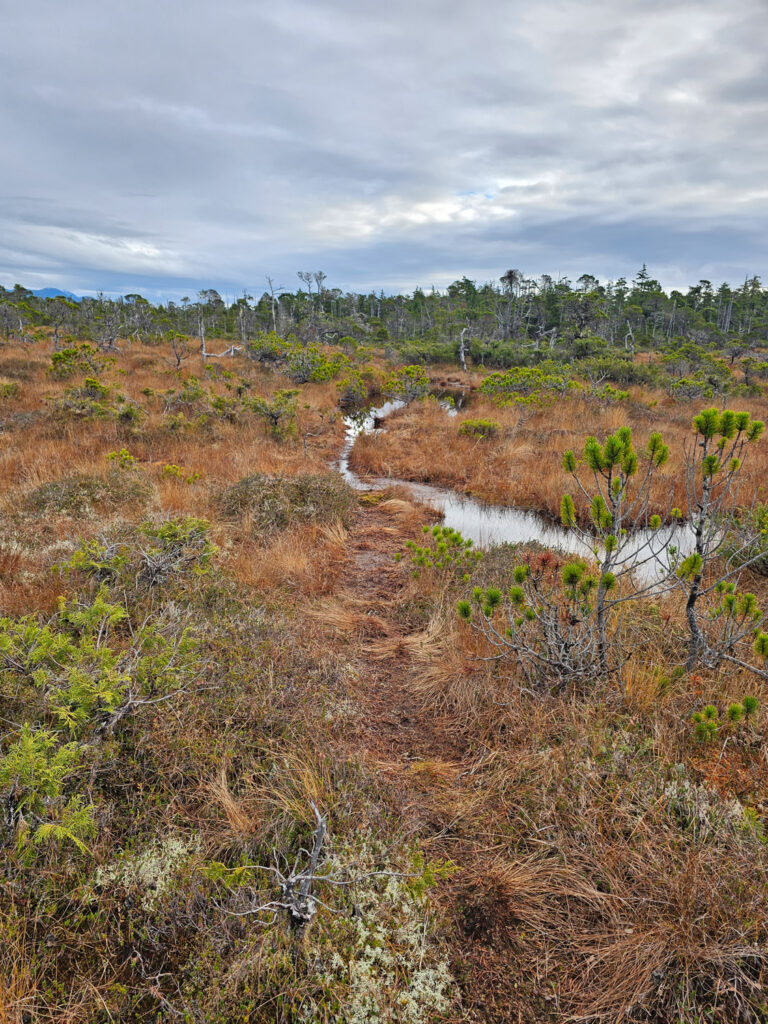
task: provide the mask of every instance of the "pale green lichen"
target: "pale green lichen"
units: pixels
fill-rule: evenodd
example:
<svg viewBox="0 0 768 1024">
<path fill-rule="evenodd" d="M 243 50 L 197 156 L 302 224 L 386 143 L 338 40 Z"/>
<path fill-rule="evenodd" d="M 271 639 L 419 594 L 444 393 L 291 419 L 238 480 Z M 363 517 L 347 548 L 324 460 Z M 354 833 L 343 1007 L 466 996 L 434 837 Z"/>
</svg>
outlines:
<svg viewBox="0 0 768 1024">
<path fill-rule="evenodd" d="M 123 854 L 118 860 L 97 870 L 94 877 L 95 884 L 100 887 L 117 884 L 130 888 L 139 888 L 141 905 L 150 911 L 171 887 L 175 876 L 189 858 L 199 850 L 199 843 L 178 835 L 169 835 L 137 850 Z"/>
<path fill-rule="evenodd" d="M 362 850 L 355 851 L 356 871 L 371 872 L 351 888 L 349 895 L 356 909 L 354 918 L 331 921 L 325 934 L 316 936 L 312 953 L 322 965 L 323 988 L 339 995 L 341 1020 L 351 1024 L 424 1024 L 450 1008 L 453 982 L 448 966 L 431 931 L 432 922 L 427 899 L 417 894 L 408 873 L 385 874 L 392 869 L 383 865 L 375 843 L 366 840 Z M 341 871 L 343 863 L 349 864 L 352 851 L 338 851 L 333 860 L 333 872 Z"/>
</svg>

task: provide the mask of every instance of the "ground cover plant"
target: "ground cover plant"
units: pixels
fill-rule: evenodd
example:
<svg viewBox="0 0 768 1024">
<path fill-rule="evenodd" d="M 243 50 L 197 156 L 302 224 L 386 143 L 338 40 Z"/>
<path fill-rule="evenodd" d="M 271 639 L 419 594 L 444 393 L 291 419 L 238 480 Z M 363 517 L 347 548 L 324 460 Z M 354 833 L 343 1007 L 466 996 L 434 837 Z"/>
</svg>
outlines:
<svg viewBox="0 0 768 1024">
<path fill-rule="evenodd" d="M 766 490 L 765 292 L 760 285 L 666 297 L 646 275 L 631 284 L 527 287 L 512 271 L 497 287 L 458 282 L 444 295 L 342 297 L 320 287 L 229 307 L 210 290 L 184 309 L 99 299 L 55 309 L 11 291 L 0 293 L 0 914 L 0 1022 L 82 1022 L 512 1022 L 668 1024 L 768 1019 L 768 854 Z M 534 544 L 473 544 L 404 485 L 426 481 L 539 512 L 588 542 L 578 556 Z M 390 488 L 356 492 L 336 471 L 349 411 L 389 397 L 404 404 L 354 444 L 349 462 L 358 474 L 389 478 Z M 671 557 L 651 587 L 636 575 L 636 530 Z M 691 546 L 672 552 L 676 528 L 689 530 Z"/>
</svg>

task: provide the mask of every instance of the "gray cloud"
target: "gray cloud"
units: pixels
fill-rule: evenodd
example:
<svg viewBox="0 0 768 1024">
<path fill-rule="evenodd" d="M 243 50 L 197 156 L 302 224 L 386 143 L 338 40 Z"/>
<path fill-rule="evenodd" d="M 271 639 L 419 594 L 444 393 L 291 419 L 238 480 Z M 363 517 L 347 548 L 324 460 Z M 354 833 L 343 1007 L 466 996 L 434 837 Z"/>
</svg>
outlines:
<svg viewBox="0 0 768 1024">
<path fill-rule="evenodd" d="M 387 6 L 340 0 L 285 0 L 270 7 L 247 0 L 167 0 L 162 4 L 141 0 L 33 0 L 4 12 L 0 56 L 0 281 L 175 297 L 212 284 L 226 291 L 260 291 L 267 272 L 294 288 L 296 269 L 323 268 L 340 288 L 441 286 L 464 273 L 483 280 L 516 265 L 531 273 L 631 275 L 643 260 L 669 286 L 683 286 L 703 276 L 738 280 L 748 273 L 766 273 L 768 69 L 764 53 L 768 16 L 765 0 L 545 0 L 488 0 L 474 9 L 455 0 L 393 0 Z"/>
</svg>

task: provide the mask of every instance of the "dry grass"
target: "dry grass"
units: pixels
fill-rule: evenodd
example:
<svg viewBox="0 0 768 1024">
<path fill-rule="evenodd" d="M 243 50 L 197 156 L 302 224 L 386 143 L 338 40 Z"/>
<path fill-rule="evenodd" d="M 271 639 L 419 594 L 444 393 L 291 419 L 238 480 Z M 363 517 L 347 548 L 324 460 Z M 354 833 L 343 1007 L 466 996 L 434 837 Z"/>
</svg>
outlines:
<svg viewBox="0 0 768 1024">
<path fill-rule="evenodd" d="M 229 558 L 228 566 L 234 577 L 250 588 L 267 592 L 283 587 L 305 597 L 317 597 L 332 591 L 344 564 L 345 558 L 346 531 L 342 523 L 338 522 L 319 526 L 312 524 L 283 533 L 266 546 L 246 536 L 239 542 Z"/>
<path fill-rule="evenodd" d="M 114 367 L 108 368 L 101 377 L 147 410 L 137 428 L 111 419 L 74 419 L 57 412 L 53 405 L 74 380 L 55 380 L 46 374 L 47 359 L 32 356 L 27 348 L 11 345 L 0 348 L 0 374 L 9 366 L 19 383 L 19 394 L 3 409 L 13 417 L 5 423 L 4 444 L 0 450 L 0 489 L 6 536 L 13 535 L 15 547 L 6 542 L 0 551 L 0 599 L 4 611 L 16 614 L 53 609 L 62 585 L 49 571 L 56 558 L 41 557 L 41 548 L 107 532 L 119 521 L 137 521 L 147 514 L 163 517 L 195 516 L 217 522 L 216 498 L 223 488 L 251 473 L 277 474 L 324 473 L 339 445 L 343 426 L 333 414 L 336 398 L 334 385 L 311 385 L 303 390 L 296 437 L 277 441 L 252 417 L 240 421 L 212 420 L 204 427 L 175 432 L 166 429 L 163 400 L 144 396 L 145 388 L 158 392 L 180 386 L 180 377 L 160 355 L 126 344 Z M 270 590 L 283 586 L 309 596 L 328 592 L 343 560 L 343 535 L 336 530 L 308 531 L 277 542 L 270 558 L 251 547 L 246 530 L 232 526 L 216 540 L 231 552 L 230 566 L 246 585 Z M 34 504 L 48 488 L 79 479 L 86 481 L 93 492 L 101 488 L 107 499 L 35 512 Z M 115 470 L 107 455 L 126 447 L 136 460 L 136 468 L 124 473 L 147 493 L 144 499 L 132 501 L 110 497 Z M 265 374 L 246 359 L 235 359 L 225 367 L 248 379 L 252 394 L 267 395 L 290 382 L 276 374 Z M 184 364 L 182 376 L 195 374 L 215 392 L 226 396 L 226 389 L 217 381 L 208 381 L 197 357 Z M 182 476 L 169 475 L 165 466 L 180 466 Z M 197 481 L 186 482 L 195 473 Z"/>
<path fill-rule="evenodd" d="M 30 1015 L 36 1005 L 39 980 L 36 974 L 34 957 L 30 955 L 32 951 L 26 947 L 25 938 L 16 933 L 8 935 L 3 929 L 2 936 L 3 940 L 0 944 L 0 1024 L 19 1024 L 32 1019 Z"/>
<path fill-rule="evenodd" d="M 499 408 L 478 397 L 469 410 L 452 418 L 434 402 L 416 403 L 389 418 L 385 431 L 358 438 L 349 461 L 357 473 L 413 480 L 451 487 L 495 504 L 510 505 L 543 512 L 559 519 L 560 501 L 570 482 L 561 467 L 562 452 L 570 447 L 579 454 L 588 433 L 602 438 L 625 424 L 632 428 L 637 450 L 641 452 L 652 430 L 660 430 L 671 449 L 670 461 L 655 481 L 652 493 L 653 508 L 662 513 L 674 505 L 685 505 L 682 445 L 691 437 L 691 419 L 707 402 L 675 403 L 660 393 L 651 399 L 657 403 L 649 409 L 648 394 L 635 393 L 632 401 L 601 409 L 583 399 L 568 399 L 543 408 L 527 407 Z M 768 497 L 768 444 L 753 447 L 744 462 L 742 495 L 757 494 L 762 501 Z M 478 439 L 459 435 L 459 427 L 467 418 L 497 419 L 502 428 L 495 437 Z M 768 419 L 768 403 L 764 398 L 735 401 L 757 418 Z M 583 516 L 585 510 L 577 493 L 574 497 Z"/>
<path fill-rule="evenodd" d="M 3 615 L 51 611 L 67 582 L 51 570 L 79 537 L 100 536 L 146 517 L 193 515 L 209 519 L 219 552 L 216 573 L 190 601 L 208 644 L 200 692 L 129 726 L 130 757 L 106 763 L 90 784 L 106 794 L 96 855 L 106 864 L 116 844 L 186 829 L 201 837 L 204 851 L 232 863 L 299 848 L 312 824 L 311 803 L 329 814 L 333 837 L 352 846 L 367 833 L 395 852 L 418 844 L 430 860 L 450 859 L 461 869 L 433 892 L 430 912 L 457 977 L 454 1021 L 700 1024 L 704 1020 L 757 1024 L 765 1014 L 768 858 L 760 819 L 739 817 L 735 796 L 758 815 L 768 815 L 765 749 L 767 688 L 738 673 L 669 676 L 681 659 L 684 631 L 679 609 L 662 600 L 654 611 L 627 605 L 626 636 L 641 642 L 619 678 L 556 695 L 523 691 L 510 665 L 483 662 L 484 643 L 454 612 L 460 586 L 428 571 L 415 580 L 393 557 L 426 519 L 424 511 L 396 491 L 367 500 L 343 523 L 309 521 L 256 537 L 248 513 L 223 519 L 218 501 L 223 490 L 252 473 L 292 476 L 323 472 L 342 441 L 333 385 L 312 385 L 301 392 L 299 436 L 279 443 L 253 422 L 216 421 L 201 429 L 170 432 L 155 399 L 138 430 L 114 423 L 64 420 L 40 409 L 68 385 L 45 378 L 45 360 L 36 357 L 22 376 L 7 428 L 0 456 L 4 535 L 0 549 L 0 601 Z M 152 992 L 159 985 L 172 1001 L 209 954 L 216 967 L 203 980 L 216 988 L 223 954 L 284 994 L 316 983 L 317 967 L 297 956 L 268 961 L 274 932 L 215 915 L 200 877 L 181 880 L 168 904 L 130 933 L 127 895 L 118 891 L 94 930 L 87 922 L 57 947 L 74 904 L 63 898 L 50 951 L 27 904 L 0 911 L 0 1024 L 41 1019 L 64 1023 L 117 1018 L 120 986 L 143 991 L 153 1018 L 167 1011 Z M 361 439 L 354 450 L 357 468 L 457 487 L 488 499 L 556 512 L 565 483 L 559 453 L 582 444 L 587 424 L 598 436 L 629 422 L 640 448 L 650 429 L 662 429 L 674 446 L 687 434 L 693 408 L 634 393 L 632 403 L 600 411 L 576 400 L 540 409 L 498 409 L 480 403 L 453 419 L 428 402 L 393 417 L 383 435 Z M 37 514 L 23 504 L 37 489 L 79 474 L 107 485 L 109 452 L 125 446 L 135 455 L 148 494 L 140 500 L 102 503 L 81 517 L 60 509 Z M 750 692 L 764 705 L 750 733 L 705 748 L 691 736 L 690 713 L 709 700 L 721 707 Z M 137 348 L 119 356 L 119 388 L 143 403 L 142 389 L 178 386 L 178 379 L 158 355 Z M 503 426 L 497 438 L 479 441 L 457 435 L 465 416 L 497 418 Z M 264 395 L 287 382 L 236 359 L 231 366 Z M 75 860 L 57 872 L 53 853 L 33 882 L 67 889 Z M 768 480 L 766 443 L 748 460 L 744 492 Z M 140 932 L 160 938 L 146 946 L 147 978 L 125 953 Z M 678 461 L 673 461 L 655 499 L 677 486 Z M 5 362 L 30 358 L 28 350 L 0 349 L 0 375 Z M 201 475 L 195 484 L 167 474 L 167 463 Z M 487 572 L 503 574 L 506 562 L 489 560 Z M 750 583 L 764 602 L 768 583 Z M 273 1019 L 275 1002 L 253 1020 Z M 765 414 L 759 402 L 744 402 L 755 415 Z"/>
<path fill-rule="evenodd" d="M 224 815 L 229 826 L 229 836 L 236 841 L 251 841 L 257 834 L 264 817 L 262 802 L 258 797 L 242 798 L 234 795 L 230 786 L 228 776 L 228 765 L 223 763 L 207 785 L 207 789 L 212 799 Z"/>
</svg>

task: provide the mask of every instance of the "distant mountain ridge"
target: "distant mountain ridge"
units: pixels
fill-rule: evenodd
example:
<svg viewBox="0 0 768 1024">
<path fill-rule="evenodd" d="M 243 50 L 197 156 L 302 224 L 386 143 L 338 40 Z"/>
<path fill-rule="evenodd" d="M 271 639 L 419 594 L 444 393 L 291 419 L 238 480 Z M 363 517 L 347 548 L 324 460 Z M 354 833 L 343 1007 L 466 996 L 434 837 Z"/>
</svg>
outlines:
<svg viewBox="0 0 768 1024">
<path fill-rule="evenodd" d="M 82 297 L 68 291 L 50 287 L 42 288 L 43 289 L 32 290 L 32 294 L 37 297 L 46 298 L 53 298 L 58 296 L 62 296 L 74 301 L 80 301 Z"/>
</svg>

